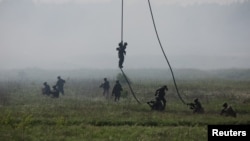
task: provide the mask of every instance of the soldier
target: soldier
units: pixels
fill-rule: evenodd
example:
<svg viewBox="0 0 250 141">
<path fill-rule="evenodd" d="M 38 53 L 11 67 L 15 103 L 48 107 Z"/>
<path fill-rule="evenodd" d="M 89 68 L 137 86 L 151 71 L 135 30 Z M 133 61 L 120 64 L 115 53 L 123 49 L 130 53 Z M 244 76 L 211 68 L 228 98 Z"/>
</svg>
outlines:
<svg viewBox="0 0 250 141">
<path fill-rule="evenodd" d="M 103 88 L 103 96 L 106 96 L 107 100 L 109 97 L 109 89 L 110 87 L 109 82 L 106 77 L 105 79 L 104 77 L 104 84 L 103 82 L 100 86 L 100 88 Z"/>
<path fill-rule="evenodd" d="M 230 105 L 229 107 L 227 103 L 225 103 L 221 106 L 223 106 L 223 110 L 222 108 L 220 115 L 226 116 L 230 116 L 235 117 L 237 116 L 236 113 Z"/>
<path fill-rule="evenodd" d="M 115 95 L 115 101 L 119 101 L 119 100 L 121 93 L 121 92 L 123 89 L 121 85 L 117 79 L 116 83 L 113 88 L 112 92 L 112 96 Z"/>
<path fill-rule="evenodd" d="M 59 92 L 60 94 L 61 92 L 64 96 L 64 84 L 67 82 L 64 80 L 59 76 L 58 77 L 57 76 L 58 80 L 56 84 L 57 89 Z"/>
<path fill-rule="evenodd" d="M 119 63 L 119 68 L 123 68 L 124 56 L 125 54 L 126 56 L 126 51 L 125 50 L 127 46 L 127 42 L 126 41 L 123 45 L 123 42 L 120 42 L 119 45 L 119 47 L 115 49 L 118 51 Z"/>
<path fill-rule="evenodd" d="M 50 86 L 46 83 L 48 82 L 44 82 L 44 84 L 43 82 L 44 88 L 42 88 L 42 94 L 47 95 L 49 96 L 51 92 Z"/>
<path fill-rule="evenodd" d="M 59 91 L 56 85 L 53 86 L 53 91 L 51 92 L 52 96 L 52 98 L 58 98 L 59 96 Z"/>
<path fill-rule="evenodd" d="M 156 101 L 150 101 L 146 103 L 151 107 L 152 111 L 153 110 L 161 111 L 164 110 L 163 104 L 162 103 L 158 97 L 156 97 Z"/>
<path fill-rule="evenodd" d="M 201 114 L 204 113 L 204 110 L 201 104 L 198 99 L 197 97 L 194 101 L 194 103 L 189 103 L 186 105 L 188 105 L 191 107 L 189 108 L 193 110 L 193 113 L 197 113 Z"/>
<path fill-rule="evenodd" d="M 155 95 L 155 97 L 156 95 L 158 99 L 159 97 L 159 101 L 162 102 L 163 102 L 163 109 L 165 109 L 166 103 L 165 94 L 165 90 L 168 91 L 168 87 L 165 85 L 160 88 L 156 90 Z"/>
</svg>

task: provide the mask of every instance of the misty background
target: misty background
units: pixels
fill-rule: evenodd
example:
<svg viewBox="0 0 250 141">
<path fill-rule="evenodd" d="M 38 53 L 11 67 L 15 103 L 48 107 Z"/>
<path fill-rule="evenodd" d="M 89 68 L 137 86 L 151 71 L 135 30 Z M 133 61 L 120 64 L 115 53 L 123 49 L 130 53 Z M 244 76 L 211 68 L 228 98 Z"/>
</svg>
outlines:
<svg viewBox="0 0 250 141">
<path fill-rule="evenodd" d="M 89 68 L 90 69 L 118 69 L 118 57 L 116 49 L 121 39 L 121 0 L 0 0 L 0 70 L 23 69 L 31 68 L 47 70 L 76 70 Z M 172 67 L 178 69 L 185 69 L 191 68 L 204 70 L 240 68 L 246 69 L 250 68 L 250 0 L 244 0 L 151 0 L 151 2 L 157 27 L 162 43 Z M 147 1 L 143 0 L 124 0 L 124 41 L 128 42 L 127 53 L 124 64 L 125 69 L 153 69 L 157 68 L 167 70 L 169 69 L 160 48 L 155 35 Z"/>
</svg>

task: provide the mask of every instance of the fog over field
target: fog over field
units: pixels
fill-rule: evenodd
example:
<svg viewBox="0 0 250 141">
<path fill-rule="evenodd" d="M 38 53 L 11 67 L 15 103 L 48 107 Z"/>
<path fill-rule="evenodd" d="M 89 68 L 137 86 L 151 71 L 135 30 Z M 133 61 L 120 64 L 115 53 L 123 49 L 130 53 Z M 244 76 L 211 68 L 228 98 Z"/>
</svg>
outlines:
<svg viewBox="0 0 250 141">
<path fill-rule="evenodd" d="M 104 141 L 131 140 L 154 140 L 182 141 L 207 140 L 209 129 L 207 125 L 249 125 L 250 121 L 250 17 L 250 0 L 150 0 L 159 36 L 173 71 L 168 66 L 158 42 L 151 17 L 148 0 L 0 0 L 0 141 L 7 141 L 20 140 L 24 141 L 41 140 L 100 140 Z M 124 1 L 124 42 L 128 42 L 122 73 L 118 66 L 118 53 L 116 49 L 121 41 L 121 1 Z M 225 117 L 220 114 L 225 102 L 236 111 L 237 117 Z M 104 95 L 102 86 L 105 76 L 108 80 L 110 85 L 109 94 Z M 202 104 L 197 104 L 205 113 L 198 114 L 192 106 L 195 99 L 199 100 Z M 65 80 L 64 90 L 62 94 L 58 91 L 62 88 L 57 84 L 58 76 Z M 160 101 L 167 101 L 165 110 L 155 111 L 153 107 L 163 109 Z M 164 85 L 169 87 L 165 94 L 157 90 Z M 123 91 L 117 93 L 116 81 L 120 82 Z M 229 131 L 244 130 L 236 126 Z M 45 86 L 45 82 L 51 87 Z"/>
<path fill-rule="evenodd" d="M 35 68 L 49 70 L 54 70 L 59 69 L 66 70 L 70 70 L 86 68 L 97 69 L 117 69 L 118 65 L 118 60 L 116 48 L 121 38 L 121 1 L 117 0 L 12 0 L 0 0 L 0 70 Z M 173 68 L 217 69 L 244 68 L 250 68 L 250 45 L 250 0 L 191 0 L 152 0 L 151 3 L 153 10 L 157 27 L 164 49 Z M 147 1 L 143 0 L 126 0 L 124 3 L 124 41 L 128 41 L 127 53 L 124 64 L 125 69 L 152 68 L 157 68 L 168 69 L 154 32 Z"/>
<path fill-rule="evenodd" d="M 111 81 L 116 81 L 117 77 L 121 72 L 117 69 L 89 69 L 67 70 L 53 70 L 31 69 L 18 69 L 16 70 L 0 71 L 0 82 L 18 81 L 19 82 L 37 82 L 42 84 L 44 81 L 55 82 L 59 75 L 68 81 L 69 80 L 84 80 L 89 81 L 96 80 L 102 82 L 103 78 L 106 77 Z M 211 80 L 222 80 L 239 81 L 243 81 L 250 82 L 250 69 L 240 69 L 210 70 L 188 69 L 174 69 L 174 73 L 177 83 L 184 81 L 195 81 L 204 80 L 209 82 Z M 129 78 L 132 82 L 154 82 L 159 81 L 172 83 L 173 81 L 170 70 L 166 69 L 127 69 L 125 72 Z"/>
</svg>

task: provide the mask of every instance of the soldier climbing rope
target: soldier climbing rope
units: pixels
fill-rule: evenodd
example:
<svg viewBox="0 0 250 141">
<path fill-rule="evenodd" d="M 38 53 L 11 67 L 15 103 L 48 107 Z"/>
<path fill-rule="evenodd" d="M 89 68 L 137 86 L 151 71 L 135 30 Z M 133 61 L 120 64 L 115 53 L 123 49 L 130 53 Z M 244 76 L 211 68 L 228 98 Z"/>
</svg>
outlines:
<svg viewBox="0 0 250 141">
<path fill-rule="evenodd" d="M 126 54 L 125 50 L 126 48 L 127 43 L 124 43 L 123 45 L 123 9 L 124 5 L 123 7 L 124 3 L 123 0 L 122 0 L 121 7 L 122 7 L 121 10 L 121 42 L 119 44 L 119 48 L 116 49 L 119 51 L 119 67 L 128 85 L 133 96 L 139 104 L 141 102 L 136 98 L 135 94 L 125 73 L 122 68 L 123 68 L 122 64 L 124 60 L 124 53 Z"/>
<path fill-rule="evenodd" d="M 153 14 L 152 7 L 150 1 L 151 0 L 148 0 L 148 3 L 152 19 L 152 20 L 154 27 L 155 32 L 158 40 L 158 42 L 161 48 L 161 52 L 162 51 L 166 61 L 170 69 L 171 73 L 174 83 L 179 99 L 181 100 L 183 104 L 187 104 L 186 103 L 182 98 L 179 92 L 176 82 L 174 74 L 172 68 L 165 52 L 161 43 L 161 41 L 158 33 L 157 30 Z M 123 46 L 123 14 L 124 4 L 123 0 L 122 0 L 121 7 L 121 46 Z M 119 67 L 122 72 L 123 75 L 126 80 L 126 81 L 128 84 L 131 91 L 131 92 L 138 103 L 140 103 L 138 99 L 137 99 L 131 86 L 122 68 L 123 68 L 119 60 Z M 125 58 L 122 58 L 122 64 L 124 59 Z M 119 58 L 121 59 L 120 55 Z"/>
</svg>

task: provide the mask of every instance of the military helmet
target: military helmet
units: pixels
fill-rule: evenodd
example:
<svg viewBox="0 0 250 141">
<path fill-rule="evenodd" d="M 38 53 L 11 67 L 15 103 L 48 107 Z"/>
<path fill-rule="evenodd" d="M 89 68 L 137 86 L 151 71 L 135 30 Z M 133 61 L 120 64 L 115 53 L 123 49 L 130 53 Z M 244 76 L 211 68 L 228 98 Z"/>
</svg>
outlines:
<svg viewBox="0 0 250 141">
<path fill-rule="evenodd" d="M 221 106 L 225 107 L 229 106 L 228 105 L 226 102 Z"/>
</svg>

